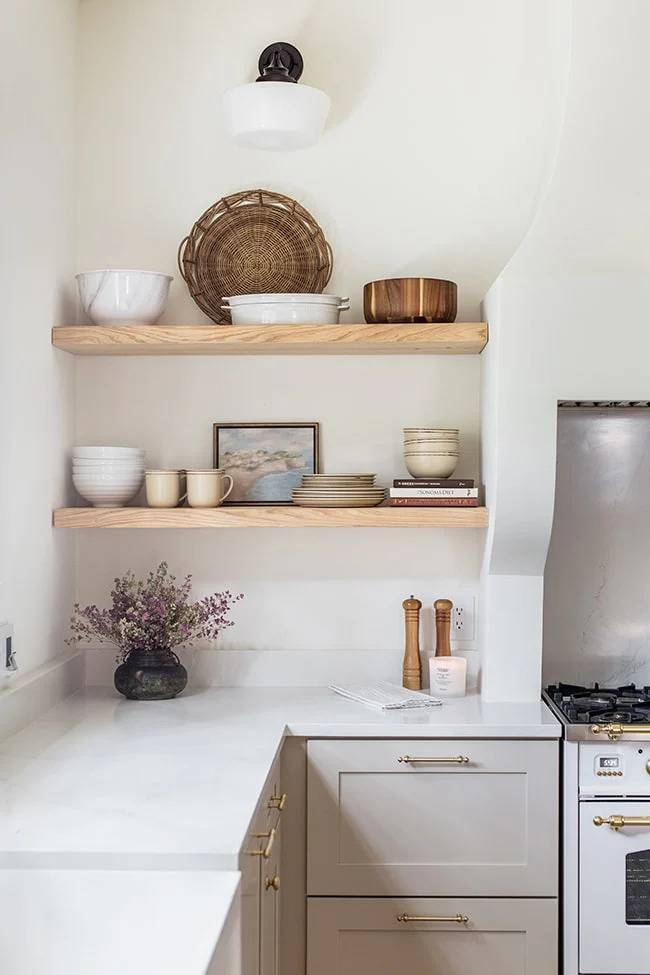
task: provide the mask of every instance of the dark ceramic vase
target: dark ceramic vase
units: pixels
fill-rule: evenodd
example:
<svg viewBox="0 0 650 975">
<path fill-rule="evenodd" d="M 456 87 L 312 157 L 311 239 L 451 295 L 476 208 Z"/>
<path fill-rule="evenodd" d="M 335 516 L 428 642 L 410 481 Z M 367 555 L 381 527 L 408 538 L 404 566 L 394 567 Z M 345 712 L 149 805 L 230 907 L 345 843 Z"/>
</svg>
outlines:
<svg viewBox="0 0 650 975">
<path fill-rule="evenodd" d="M 126 659 L 116 670 L 114 676 L 114 684 L 119 693 L 131 700 L 165 700 L 174 698 L 183 691 L 187 684 L 188 675 L 186 670 L 175 653 L 167 648 L 148 651 L 131 651 Z"/>
</svg>

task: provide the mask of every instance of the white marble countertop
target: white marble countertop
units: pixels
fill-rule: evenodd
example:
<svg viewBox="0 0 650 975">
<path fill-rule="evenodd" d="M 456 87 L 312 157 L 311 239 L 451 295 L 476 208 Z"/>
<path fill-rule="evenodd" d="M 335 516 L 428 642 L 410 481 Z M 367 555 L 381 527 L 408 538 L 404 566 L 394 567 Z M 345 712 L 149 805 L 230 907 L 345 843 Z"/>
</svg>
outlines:
<svg viewBox="0 0 650 975">
<path fill-rule="evenodd" d="M 90 975 L 140 975 L 151 972 L 161 975 L 200 975 L 218 970 L 212 958 L 239 886 L 238 872 L 34 870 L 0 870 L 0 968 L 5 975 Z"/>
<path fill-rule="evenodd" d="M 325 688 L 214 688 L 190 692 L 173 701 L 145 703 L 124 701 L 109 688 L 90 688 L 72 696 L 15 735 L 0 743 L 0 867 L 32 866 L 95 869 L 238 869 L 238 857 L 268 772 L 286 734 L 309 737 L 474 738 L 558 738 L 561 728 L 544 704 L 487 704 L 474 695 L 422 712 L 381 712 L 344 699 Z"/>
<path fill-rule="evenodd" d="M 0 968 L 9 975 L 30 975 L 37 971 L 57 975 L 157 972 L 210 975 L 214 953 L 237 891 L 239 855 L 268 773 L 286 735 L 306 737 L 445 738 L 559 738 L 560 726 L 543 704 L 486 704 L 474 695 L 422 712 L 382 712 L 347 701 L 324 688 L 218 688 L 189 692 L 174 701 L 148 703 L 126 702 L 108 688 L 90 688 L 70 697 L 0 745 Z"/>
</svg>

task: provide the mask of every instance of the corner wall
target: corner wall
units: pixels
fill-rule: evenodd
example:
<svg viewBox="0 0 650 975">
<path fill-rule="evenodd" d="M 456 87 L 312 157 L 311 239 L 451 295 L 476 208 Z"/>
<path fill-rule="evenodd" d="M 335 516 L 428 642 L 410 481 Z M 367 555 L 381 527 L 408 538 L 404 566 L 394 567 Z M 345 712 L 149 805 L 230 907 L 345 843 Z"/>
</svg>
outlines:
<svg viewBox="0 0 650 975">
<path fill-rule="evenodd" d="M 51 529 L 52 509 L 66 502 L 67 455 L 73 431 L 74 368 L 72 359 L 54 351 L 50 345 L 50 328 L 70 315 L 73 265 L 77 1 L 73 0 L 5 0 L 2 13 L 1 99 L 2 155 L 0 166 L 0 211 L 2 215 L 0 281 L 3 304 L 0 346 L 0 374 L 3 392 L 0 428 L 0 617 L 15 623 L 15 647 L 21 672 L 27 672 L 61 653 L 74 593 L 74 538 Z"/>
<path fill-rule="evenodd" d="M 459 320 L 476 320 L 481 296 L 524 234 L 532 218 L 551 162 L 556 120 L 548 85 L 556 85 L 557 13 L 556 2 L 410 0 L 407 18 L 395 0 L 284 0 L 278 3 L 219 4 L 209 0 L 84 0 L 82 10 L 77 270 L 113 265 L 163 269 L 176 275 L 165 320 L 190 323 L 204 320 L 175 269 L 176 247 L 198 216 L 221 195 L 259 185 L 294 196 L 314 214 L 334 247 L 335 263 L 330 292 L 353 296 L 348 321 L 361 321 L 362 284 L 376 277 L 423 274 L 453 278 L 460 286 Z M 477 592 L 485 533 L 472 531 L 244 531 L 217 533 L 79 533 L 78 592 L 83 601 L 103 600 L 111 577 L 129 567 L 139 571 L 166 557 L 178 572 L 194 571 L 198 591 L 228 584 L 247 593 L 237 610 L 238 625 L 221 641 L 224 653 L 216 655 L 217 679 L 231 682 L 325 682 L 328 676 L 378 675 L 396 674 L 403 641 L 402 599 L 413 591 L 427 603 L 422 644 L 433 647 L 432 602 L 438 596 Z M 144 446 L 151 466 L 198 466 L 210 463 L 212 421 L 319 420 L 325 471 L 375 470 L 382 484 L 403 473 L 401 427 L 427 424 L 460 427 L 464 449 L 459 475 L 478 476 L 479 362 L 476 358 L 392 357 L 239 358 L 183 360 L 126 359 L 80 360 L 77 364 L 77 438 Z M 279 36 L 298 44 L 305 58 L 304 83 L 323 87 L 332 97 L 332 115 L 318 146 L 298 153 L 270 153 L 239 149 L 222 132 L 220 98 L 223 89 L 254 78 L 258 52 Z"/>
</svg>

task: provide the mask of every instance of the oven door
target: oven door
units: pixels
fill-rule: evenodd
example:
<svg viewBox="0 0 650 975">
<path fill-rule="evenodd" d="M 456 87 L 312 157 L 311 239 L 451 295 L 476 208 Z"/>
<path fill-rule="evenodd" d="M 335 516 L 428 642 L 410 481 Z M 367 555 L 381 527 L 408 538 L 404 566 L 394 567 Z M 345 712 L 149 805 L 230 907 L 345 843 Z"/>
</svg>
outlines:
<svg viewBox="0 0 650 975">
<path fill-rule="evenodd" d="M 650 975 L 650 801 L 580 801 L 580 841 L 579 972 L 584 975 Z M 610 817 L 614 817 L 613 826 L 609 824 Z"/>
</svg>

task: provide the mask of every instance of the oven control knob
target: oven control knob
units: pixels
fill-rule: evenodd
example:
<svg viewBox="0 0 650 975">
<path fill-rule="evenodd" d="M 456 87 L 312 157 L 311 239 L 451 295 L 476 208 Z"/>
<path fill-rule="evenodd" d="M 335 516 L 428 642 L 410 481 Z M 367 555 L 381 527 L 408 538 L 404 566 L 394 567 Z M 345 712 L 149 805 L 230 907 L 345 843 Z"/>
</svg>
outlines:
<svg viewBox="0 0 650 975">
<path fill-rule="evenodd" d="M 646 772 L 650 775 L 650 760 L 647 761 L 645 768 L 646 768 Z"/>
</svg>

